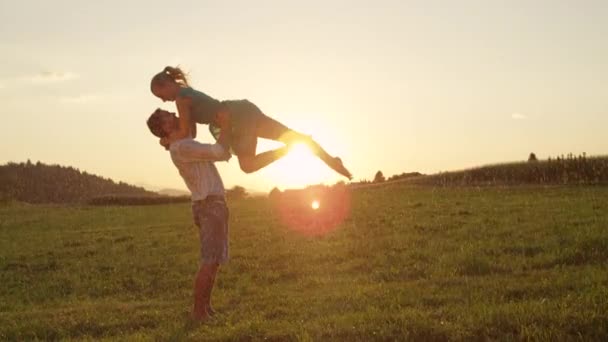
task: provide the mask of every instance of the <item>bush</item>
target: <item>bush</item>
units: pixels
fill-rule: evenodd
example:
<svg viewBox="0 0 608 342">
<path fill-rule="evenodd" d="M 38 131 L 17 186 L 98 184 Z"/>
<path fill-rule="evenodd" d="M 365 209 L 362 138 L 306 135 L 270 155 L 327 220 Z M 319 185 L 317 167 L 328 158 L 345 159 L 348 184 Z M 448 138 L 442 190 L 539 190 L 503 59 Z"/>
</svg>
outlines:
<svg viewBox="0 0 608 342">
<path fill-rule="evenodd" d="M 269 193 L 269 198 L 272 200 L 279 198 L 281 195 L 281 191 L 276 187 L 274 187 Z"/>
<path fill-rule="evenodd" d="M 246 198 L 248 194 L 245 188 L 241 186 L 234 186 L 232 189 L 226 190 L 226 195 L 227 199 L 234 200 L 238 200 Z"/>
</svg>

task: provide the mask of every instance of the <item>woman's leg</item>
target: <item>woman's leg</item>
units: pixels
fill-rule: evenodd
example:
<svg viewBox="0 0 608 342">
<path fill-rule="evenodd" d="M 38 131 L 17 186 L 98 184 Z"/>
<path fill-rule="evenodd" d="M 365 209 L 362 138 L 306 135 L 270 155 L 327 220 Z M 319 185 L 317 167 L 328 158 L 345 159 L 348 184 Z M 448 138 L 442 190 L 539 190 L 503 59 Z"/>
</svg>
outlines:
<svg viewBox="0 0 608 342">
<path fill-rule="evenodd" d="M 303 142 L 305 143 L 311 140 L 310 136 L 305 135 L 291 129 L 279 122 L 263 114 L 257 118 L 256 132 L 257 136 L 266 139 L 283 142 L 288 145 L 299 142 Z"/>
<path fill-rule="evenodd" d="M 288 151 L 288 147 L 285 146 L 274 150 L 264 152 L 256 155 L 257 141 L 258 137 L 255 136 L 255 132 L 249 132 L 246 134 L 238 134 L 232 141 L 232 147 L 238 157 L 239 165 L 242 171 L 246 173 L 253 173 L 286 155 Z"/>
<path fill-rule="evenodd" d="M 239 154 L 238 157 L 240 167 L 243 172 L 248 173 L 252 173 L 260 169 L 285 156 L 289 151 L 289 146 L 284 146 L 277 149 L 264 152 L 256 155 L 244 154 Z"/>
<path fill-rule="evenodd" d="M 350 179 L 352 178 L 352 176 L 342 163 L 341 159 L 330 155 L 315 141 L 309 136 L 290 129 L 281 123 L 265 115 L 261 115 L 257 124 L 257 136 L 263 138 L 282 142 L 288 145 L 300 142 L 307 144 L 313 153 L 328 165 L 332 169 Z"/>
</svg>

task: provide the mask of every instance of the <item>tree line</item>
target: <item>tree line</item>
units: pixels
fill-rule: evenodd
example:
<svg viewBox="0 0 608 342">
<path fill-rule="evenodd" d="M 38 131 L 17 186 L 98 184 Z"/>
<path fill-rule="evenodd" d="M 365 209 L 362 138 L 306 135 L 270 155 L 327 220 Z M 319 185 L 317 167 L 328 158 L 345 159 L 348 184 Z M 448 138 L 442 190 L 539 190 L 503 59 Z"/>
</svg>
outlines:
<svg viewBox="0 0 608 342">
<path fill-rule="evenodd" d="M 111 179 L 93 175 L 75 168 L 56 165 L 49 165 L 39 162 L 33 163 L 29 160 L 25 162 L 19 163 L 10 162 L 4 165 L 0 165 L 0 198 L 21 201 L 29 203 L 71 203 L 86 202 L 93 198 L 103 196 L 132 196 L 143 197 L 158 196 L 158 194 L 148 191 L 141 187 L 134 186 L 123 182 L 116 182 Z"/>
<path fill-rule="evenodd" d="M 584 153 L 577 156 L 573 154 L 563 155 L 543 160 L 536 159 L 536 155 L 531 154 L 527 162 L 511 163 L 485 166 L 456 172 L 446 172 L 417 179 L 416 182 L 437 185 L 490 185 L 494 184 L 503 185 L 533 184 L 550 185 L 566 184 L 571 185 L 591 185 L 608 184 L 608 157 L 603 156 L 595 157 L 587 157 Z"/>
</svg>

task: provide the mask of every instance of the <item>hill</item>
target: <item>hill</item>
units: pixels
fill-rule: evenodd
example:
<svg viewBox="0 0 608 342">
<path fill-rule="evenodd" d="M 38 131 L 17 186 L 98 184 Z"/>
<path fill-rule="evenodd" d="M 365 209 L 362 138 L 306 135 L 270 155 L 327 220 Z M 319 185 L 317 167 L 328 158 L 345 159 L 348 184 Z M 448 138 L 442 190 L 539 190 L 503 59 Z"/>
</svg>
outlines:
<svg viewBox="0 0 608 342">
<path fill-rule="evenodd" d="M 441 173 L 412 179 L 413 183 L 441 186 L 480 185 L 528 185 L 532 184 L 543 185 L 591 185 L 608 184 L 608 156 L 587 157 L 583 155 L 577 157 L 571 154 L 570 155 L 547 160 L 509 163 L 490 165 L 459 171 Z"/>
<path fill-rule="evenodd" d="M 31 203 L 67 203 L 84 202 L 100 196 L 122 196 L 143 197 L 158 196 L 158 194 L 148 191 L 141 187 L 137 187 L 123 182 L 118 182 L 85 172 L 72 167 L 68 167 L 57 165 L 49 165 L 39 162 L 32 164 L 29 160 L 25 163 L 8 163 L 0 166 L 0 198 L 16 200 Z"/>
<path fill-rule="evenodd" d="M 356 189 L 380 186 L 388 184 L 406 182 L 412 184 L 436 186 L 488 186 L 495 185 L 499 186 L 520 185 L 603 185 L 608 184 L 608 156 L 598 156 L 588 157 L 584 154 L 578 156 L 570 155 L 542 160 L 533 159 L 526 162 L 514 162 L 488 165 L 455 171 L 443 172 L 427 175 L 415 172 L 391 176 L 385 181 L 369 181 L 365 180 L 349 184 L 351 188 Z"/>
<path fill-rule="evenodd" d="M 158 193 L 162 195 L 176 197 L 185 196 L 189 196 L 190 194 L 188 191 L 179 189 L 167 188 L 165 188 L 158 191 Z"/>
</svg>

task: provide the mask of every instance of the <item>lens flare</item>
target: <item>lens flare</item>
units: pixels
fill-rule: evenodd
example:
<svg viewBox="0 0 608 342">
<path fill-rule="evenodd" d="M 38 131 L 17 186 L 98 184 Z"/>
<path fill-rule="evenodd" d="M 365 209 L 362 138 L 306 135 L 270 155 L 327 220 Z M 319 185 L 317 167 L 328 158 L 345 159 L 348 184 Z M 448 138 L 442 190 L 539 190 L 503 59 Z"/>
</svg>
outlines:
<svg viewBox="0 0 608 342">
<path fill-rule="evenodd" d="M 351 192 L 349 187 L 336 185 L 331 187 L 321 185 L 317 185 L 302 189 L 291 189 L 276 193 L 272 196 L 271 201 L 273 208 L 273 214 L 277 216 L 284 227 L 302 234 L 309 236 L 322 236 L 342 227 L 344 222 L 350 217 Z"/>
</svg>

